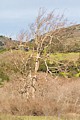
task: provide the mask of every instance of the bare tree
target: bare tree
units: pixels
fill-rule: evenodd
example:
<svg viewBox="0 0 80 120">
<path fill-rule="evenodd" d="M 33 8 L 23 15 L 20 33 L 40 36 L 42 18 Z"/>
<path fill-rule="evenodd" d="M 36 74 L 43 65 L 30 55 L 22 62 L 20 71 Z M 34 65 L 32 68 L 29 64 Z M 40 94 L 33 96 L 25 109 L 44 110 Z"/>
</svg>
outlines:
<svg viewBox="0 0 80 120">
<path fill-rule="evenodd" d="M 35 44 L 36 46 L 36 50 L 34 55 L 34 48 L 33 50 L 29 56 L 27 61 L 31 60 L 33 58 L 35 62 L 34 63 L 34 77 L 32 74 L 32 67 L 30 63 L 29 66 L 28 72 L 29 70 L 28 78 L 31 83 L 30 87 L 28 87 L 32 89 L 32 95 L 34 99 L 35 97 L 35 84 L 37 80 L 37 73 L 39 69 L 40 63 L 40 59 L 43 60 L 46 67 L 46 77 L 49 72 L 52 76 L 52 73 L 49 68 L 47 64 L 47 60 L 50 55 L 50 52 L 45 54 L 46 55 L 42 55 L 43 51 L 49 47 L 52 43 L 55 38 L 59 43 L 62 43 L 61 39 L 60 34 L 59 35 L 60 30 L 65 28 L 67 24 L 67 20 L 64 17 L 64 15 L 55 15 L 55 10 L 49 13 L 48 13 L 42 8 L 40 8 L 38 14 L 37 19 L 36 17 L 35 22 L 30 25 L 29 28 L 28 32 L 24 35 L 23 33 L 19 36 L 20 40 L 25 38 L 26 35 L 26 40 L 27 42 L 32 39 L 34 39 Z M 27 87 L 27 83 L 26 83 L 25 87 L 25 88 Z M 47 43 L 47 44 L 44 43 L 48 42 Z M 47 81 L 47 76 L 46 79 Z M 56 44 L 55 42 L 54 44 Z"/>
<path fill-rule="evenodd" d="M 41 55 L 44 49 L 51 45 L 53 40 L 54 39 L 55 39 L 59 42 L 62 42 L 58 34 L 60 32 L 61 28 L 62 28 L 66 27 L 67 21 L 64 17 L 64 15 L 55 15 L 55 11 L 53 11 L 49 13 L 45 12 L 47 11 L 42 8 L 40 8 L 38 14 L 38 15 L 34 23 L 33 24 L 32 23 L 30 27 L 31 37 L 34 38 L 35 43 L 37 47 L 36 53 L 35 68 L 35 78 L 37 73 L 37 72 L 39 68 L 39 64 L 40 66 L 39 61 L 41 59 L 43 59 L 45 64 L 47 68 L 47 72 L 51 73 L 49 70 L 48 66 L 47 65 L 47 61 L 46 63 L 47 58 L 50 54 L 50 53 L 43 57 Z M 46 41 L 48 41 L 48 44 L 45 44 Z M 55 42 L 54 44 L 56 44 Z"/>
</svg>

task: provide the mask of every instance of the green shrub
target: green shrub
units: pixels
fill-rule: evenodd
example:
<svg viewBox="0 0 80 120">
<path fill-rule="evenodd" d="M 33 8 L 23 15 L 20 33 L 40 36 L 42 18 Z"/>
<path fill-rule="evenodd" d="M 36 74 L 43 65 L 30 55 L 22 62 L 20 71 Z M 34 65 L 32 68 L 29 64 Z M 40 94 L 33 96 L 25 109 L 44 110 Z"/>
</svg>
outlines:
<svg viewBox="0 0 80 120">
<path fill-rule="evenodd" d="M 6 48 L 5 50 L 2 46 L 2 49 L 0 46 L 0 53 L 2 53 L 6 51 Z"/>
<path fill-rule="evenodd" d="M 43 62 L 41 59 L 40 64 L 38 71 L 46 72 L 47 70 L 46 66 L 44 62 L 44 60 Z"/>
<path fill-rule="evenodd" d="M 2 71 L 0 69 L 0 85 L 5 81 L 9 81 L 9 76 Z"/>
<path fill-rule="evenodd" d="M 63 65 L 60 65 L 60 68 L 59 75 L 62 76 L 70 78 L 73 77 L 80 77 L 80 64 L 77 62 L 72 62 L 74 61 L 68 62 L 67 60 L 65 64 L 64 60 L 63 63 L 62 61 Z"/>
<path fill-rule="evenodd" d="M 55 76 L 59 75 L 57 76 L 69 77 L 67 78 L 76 77 L 80 77 L 80 61 L 79 60 L 76 62 L 72 62 L 74 61 L 69 62 L 68 60 L 61 60 L 63 61 L 54 62 L 54 60 L 51 64 L 50 61 L 47 61 L 47 64 L 50 71 L 51 71 L 54 77 L 55 74 Z M 44 61 L 41 60 L 40 63 L 39 70 L 38 71 L 46 72 L 47 69 L 46 68 Z"/>
</svg>

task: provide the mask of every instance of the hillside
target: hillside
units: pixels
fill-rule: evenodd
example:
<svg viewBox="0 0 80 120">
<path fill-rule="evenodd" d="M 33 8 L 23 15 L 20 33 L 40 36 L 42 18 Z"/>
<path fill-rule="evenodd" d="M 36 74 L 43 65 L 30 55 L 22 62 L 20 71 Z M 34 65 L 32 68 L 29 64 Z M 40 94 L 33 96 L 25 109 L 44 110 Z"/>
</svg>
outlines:
<svg viewBox="0 0 80 120">
<path fill-rule="evenodd" d="M 62 37 L 62 41 L 65 47 L 66 46 L 67 47 L 67 51 L 70 52 L 80 52 L 80 24 L 78 25 L 74 25 L 67 28 L 63 30 L 59 33 L 60 35 L 61 37 L 62 35 L 61 39 Z"/>
<path fill-rule="evenodd" d="M 60 32 L 56 32 L 56 36 L 58 36 L 58 37 L 60 41 L 60 42 L 55 39 L 53 39 L 53 43 L 51 44 L 53 44 L 51 48 L 52 49 L 53 47 L 54 49 L 55 47 L 54 52 L 56 48 L 56 52 L 57 51 L 62 52 L 80 52 L 80 23 L 79 25 L 74 25 L 66 28 L 62 28 L 62 29 L 58 31 Z M 56 45 L 54 44 L 56 41 Z"/>
<path fill-rule="evenodd" d="M 52 39 L 52 44 L 49 46 L 48 46 L 47 51 L 50 51 L 51 53 L 58 52 L 80 52 L 80 24 L 76 25 L 75 25 L 65 28 L 61 28 L 60 30 L 52 31 L 53 41 Z M 28 44 L 28 45 L 30 48 L 31 49 L 32 49 L 32 45 L 36 50 L 35 40 L 32 39 Z M 44 45 L 48 45 L 49 44 L 50 37 L 47 37 L 46 41 L 45 41 Z M 44 37 L 46 36 L 44 35 L 43 35 Z"/>
<path fill-rule="evenodd" d="M 74 25 L 66 28 L 62 28 L 62 29 L 58 31 L 60 32 L 56 32 L 56 36 L 60 37 L 59 38 L 60 42 L 58 41 L 57 40 L 55 36 L 55 39 L 53 39 L 53 41 L 51 45 L 48 49 L 50 49 L 52 53 L 57 52 L 80 52 L 80 24 L 76 25 Z M 17 49 L 19 44 L 19 41 L 13 40 L 10 38 L 4 36 L 0 36 L 0 49 Z M 30 46 L 28 47 L 31 49 L 33 48 L 31 47 L 36 47 L 35 42 L 34 44 L 34 40 L 29 41 L 31 42 L 27 42 L 29 43 L 25 45 L 28 45 L 24 47 Z M 45 44 L 48 44 L 49 40 L 50 39 L 47 39 Z M 22 42 L 23 47 L 25 44 L 25 42 Z M 54 33 L 53 32 L 53 36 L 54 38 Z"/>
<path fill-rule="evenodd" d="M 18 43 L 19 42 L 11 39 L 13 38 L 9 38 L 5 36 L 3 36 L 1 34 L 0 39 L 0 50 L 6 49 L 7 50 L 11 49 L 12 48 L 17 47 Z"/>
</svg>

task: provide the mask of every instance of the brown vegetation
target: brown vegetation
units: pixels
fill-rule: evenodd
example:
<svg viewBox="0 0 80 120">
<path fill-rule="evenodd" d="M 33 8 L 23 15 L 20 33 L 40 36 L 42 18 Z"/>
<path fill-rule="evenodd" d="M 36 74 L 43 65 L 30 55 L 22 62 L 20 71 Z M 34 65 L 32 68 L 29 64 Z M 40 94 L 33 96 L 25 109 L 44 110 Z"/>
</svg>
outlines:
<svg viewBox="0 0 80 120">
<path fill-rule="evenodd" d="M 49 74 L 47 78 L 48 80 L 46 83 L 45 74 L 46 73 L 38 73 L 37 77 L 38 75 L 37 81 L 35 85 L 35 90 L 36 88 L 35 95 L 35 99 L 32 98 L 32 92 L 30 91 L 28 100 L 26 94 L 27 93 L 21 93 L 21 92 L 22 87 L 24 90 L 24 83 L 25 83 L 24 79 L 20 76 L 16 75 L 13 80 L 5 84 L 3 88 L 2 86 L 0 89 L 0 113 L 6 113 L 16 115 L 51 115 L 59 115 L 71 113 L 74 114 L 72 113 L 80 114 L 80 80 L 79 78 L 75 80 L 76 79 L 69 79 L 59 78 L 53 79 Z"/>
</svg>

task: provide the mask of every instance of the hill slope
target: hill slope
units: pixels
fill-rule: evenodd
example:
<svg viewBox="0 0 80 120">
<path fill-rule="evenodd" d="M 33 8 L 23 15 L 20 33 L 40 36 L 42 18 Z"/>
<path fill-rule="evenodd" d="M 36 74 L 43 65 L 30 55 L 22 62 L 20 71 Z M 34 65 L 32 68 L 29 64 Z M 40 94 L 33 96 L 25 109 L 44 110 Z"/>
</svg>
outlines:
<svg viewBox="0 0 80 120">
<path fill-rule="evenodd" d="M 0 49 L 11 49 L 9 48 L 17 47 L 18 43 L 19 42 L 11 39 L 13 38 L 9 38 L 4 36 L 0 36 Z"/>
<path fill-rule="evenodd" d="M 56 30 L 56 36 L 54 39 L 54 32 L 53 35 L 53 40 L 51 45 L 50 48 L 52 52 L 80 52 L 80 23 L 79 25 L 75 25 L 65 28 L 60 29 L 58 33 L 58 30 Z M 58 37 L 59 40 L 55 39 Z"/>
<path fill-rule="evenodd" d="M 78 25 L 74 25 L 66 28 L 62 28 L 59 30 L 53 31 L 52 33 L 53 37 L 52 44 L 48 46 L 47 51 L 51 50 L 49 51 L 53 53 L 56 52 L 80 52 L 80 24 Z M 50 37 L 46 38 L 46 39 L 44 43 L 44 45 L 48 45 L 49 43 Z M 32 46 L 36 46 L 34 42 L 34 41 L 33 39 L 30 43 L 29 41 L 29 46 L 32 47 Z"/>
<path fill-rule="evenodd" d="M 52 51 L 50 52 L 80 52 L 80 24 L 76 25 L 75 25 L 65 28 L 60 29 L 62 30 L 58 30 L 60 31 L 55 33 L 58 33 L 55 35 L 59 37 L 60 42 L 58 41 L 57 40 L 55 36 L 55 39 L 53 39 L 53 41 L 50 47 L 48 48 Z M 17 48 L 19 44 L 19 41 L 13 40 L 10 38 L 4 36 L 0 36 L 0 49 L 4 48 L 8 49 L 13 48 Z M 30 48 L 31 50 L 33 45 L 34 47 L 35 45 L 34 40 L 33 40 L 28 43 L 28 44 Z M 49 39 L 47 39 L 47 43 L 45 44 L 48 44 Z M 25 42 L 22 42 L 22 43 L 24 47 Z M 53 36 L 54 38 L 54 33 L 53 32 Z"/>
</svg>

